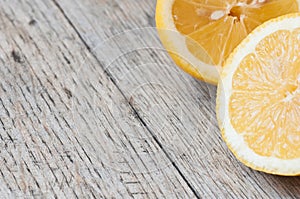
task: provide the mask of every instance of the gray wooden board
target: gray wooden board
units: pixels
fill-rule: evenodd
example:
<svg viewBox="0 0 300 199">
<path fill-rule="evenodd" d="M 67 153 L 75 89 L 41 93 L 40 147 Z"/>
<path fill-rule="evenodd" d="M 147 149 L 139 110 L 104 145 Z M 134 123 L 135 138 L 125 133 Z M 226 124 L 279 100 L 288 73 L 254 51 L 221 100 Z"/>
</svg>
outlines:
<svg viewBox="0 0 300 199">
<path fill-rule="evenodd" d="M 229 151 L 221 139 L 214 113 L 215 87 L 199 82 L 185 74 L 174 65 L 160 44 L 154 25 L 155 1 L 118 0 L 10 0 L 1 0 L 0 9 L 0 108 L 0 143 L 2 147 L 0 158 L 0 195 L 4 198 L 146 198 L 262 198 L 300 198 L 300 179 L 267 175 L 247 168 L 238 162 Z"/>
<path fill-rule="evenodd" d="M 0 111 L 0 139 L 1 149 L 0 192 L 1 198 L 119 198 L 188 198 L 195 196 L 177 169 L 173 167 L 172 163 L 144 125 L 135 115 L 135 111 L 107 75 L 82 42 L 56 5 L 51 1 L 1 1 L 0 8 L 0 64 Z"/>
<path fill-rule="evenodd" d="M 154 28 L 155 1 L 138 1 L 132 0 L 120 1 L 114 0 L 110 1 L 98 0 L 56 0 L 62 11 L 89 49 L 102 64 L 104 69 L 127 99 L 136 111 L 140 119 L 146 124 L 147 128 L 160 144 L 168 156 L 174 162 L 174 166 L 181 172 L 185 179 L 198 197 L 220 197 L 253 198 L 261 197 L 266 198 L 300 198 L 300 180 L 297 176 L 293 178 L 273 176 L 254 171 L 244 166 L 233 157 L 221 139 L 214 113 L 215 87 L 199 82 L 180 71 L 172 62 L 160 44 L 157 34 Z"/>
</svg>

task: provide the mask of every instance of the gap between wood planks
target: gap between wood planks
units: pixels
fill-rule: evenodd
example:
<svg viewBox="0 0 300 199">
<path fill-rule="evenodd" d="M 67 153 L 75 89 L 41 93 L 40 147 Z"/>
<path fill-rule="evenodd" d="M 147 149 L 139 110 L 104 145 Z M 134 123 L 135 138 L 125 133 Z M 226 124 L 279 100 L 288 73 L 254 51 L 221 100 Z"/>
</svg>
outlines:
<svg viewBox="0 0 300 199">
<path fill-rule="evenodd" d="M 119 87 L 114 80 L 112 76 L 108 71 L 103 68 L 104 72 L 113 83 L 124 98 L 128 103 L 130 107 L 134 112 L 137 116 L 137 118 L 144 126 L 161 149 L 169 160 L 174 168 L 176 169 L 179 174 L 186 183 L 191 190 L 195 195 L 196 197 L 200 199 L 200 195 L 183 174 L 175 163 L 170 156 L 163 147 L 161 142 L 159 141 L 155 135 L 149 128 L 138 112 L 126 97 L 124 93 Z M 97 57 L 83 38 L 75 26 L 59 4 L 56 0 L 52 0 L 53 2 L 61 12 L 62 14 L 66 19 L 70 25 L 74 30 L 84 45 L 91 54 L 97 61 L 99 65 L 99 66 L 103 67 L 103 66 Z"/>
</svg>

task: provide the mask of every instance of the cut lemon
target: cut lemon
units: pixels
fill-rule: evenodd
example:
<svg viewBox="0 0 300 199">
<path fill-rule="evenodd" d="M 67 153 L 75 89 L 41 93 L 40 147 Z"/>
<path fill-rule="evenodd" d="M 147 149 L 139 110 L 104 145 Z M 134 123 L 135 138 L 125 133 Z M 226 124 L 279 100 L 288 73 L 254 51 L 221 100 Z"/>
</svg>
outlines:
<svg viewBox="0 0 300 199">
<path fill-rule="evenodd" d="M 239 160 L 251 168 L 265 172 L 280 175 L 300 175 L 300 13 L 285 15 L 267 22 L 255 29 L 234 51 L 225 63 L 219 84 L 217 99 L 217 112 L 219 124 L 224 139 L 231 150 Z"/>
<path fill-rule="evenodd" d="M 233 50 L 253 29 L 267 20 L 286 14 L 299 11 L 299 0 L 157 0 L 156 21 L 159 34 L 163 44 L 174 60 L 183 70 L 195 77 L 214 84 L 218 84 L 219 74 L 226 59 Z"/>
</svg>

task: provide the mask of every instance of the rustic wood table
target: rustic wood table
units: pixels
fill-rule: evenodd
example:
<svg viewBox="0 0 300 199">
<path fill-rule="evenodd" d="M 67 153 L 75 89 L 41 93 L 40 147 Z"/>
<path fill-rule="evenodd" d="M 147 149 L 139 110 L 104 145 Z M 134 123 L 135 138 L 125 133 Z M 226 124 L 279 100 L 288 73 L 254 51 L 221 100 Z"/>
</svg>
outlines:
<svg viewBox="0 0 300 199">
<path fill-rule="evenodd" d="M 176 67 L 160 44 L 155 27 L 154 17 L 156 0 L 1 0 L 0 7 L 0 140 L 1 147 L 0 164 L 0 198 L 7 198 L 300 198 L 300 178 L 273 176 L 251 170 L 237 161 L 222 141 L 215 117 L 215 87 L 198 81 L 187 75 Z"/>
</svg>

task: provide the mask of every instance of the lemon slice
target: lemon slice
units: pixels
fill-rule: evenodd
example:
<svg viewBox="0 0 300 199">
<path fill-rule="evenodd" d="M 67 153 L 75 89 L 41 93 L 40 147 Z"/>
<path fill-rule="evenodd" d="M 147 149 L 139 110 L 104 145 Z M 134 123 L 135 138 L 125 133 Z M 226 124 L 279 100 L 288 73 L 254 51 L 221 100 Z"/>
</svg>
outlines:
<svg viewBox="0 0 300 199">
<path fill-rule="evenodd" d="M 299 11 L 299 0 L 157 0 L 156 21 L 159 34 L 163 44 L 174 60 L 176 64 L 180 66 L 186 72 L 197 78 L 213 84 L 217 84 L 219 78 L 219 74 L 226 59 L 233 50 L 253 29 L 267 20 L 286 14 Z"/>
<path fill-rule="evenodd" d="M 240 161 L 251 168 L 268 173 L 282 175 L 291 176 L 300 174 L 300 13 L 285 15 L 267 22 L 257 28 L 235 49 L 226 62 L 221 77 L 219 84 L 217 98 L 217 112 L 219 124 L 224 139 L 231 150 Z"/>
</svg>

